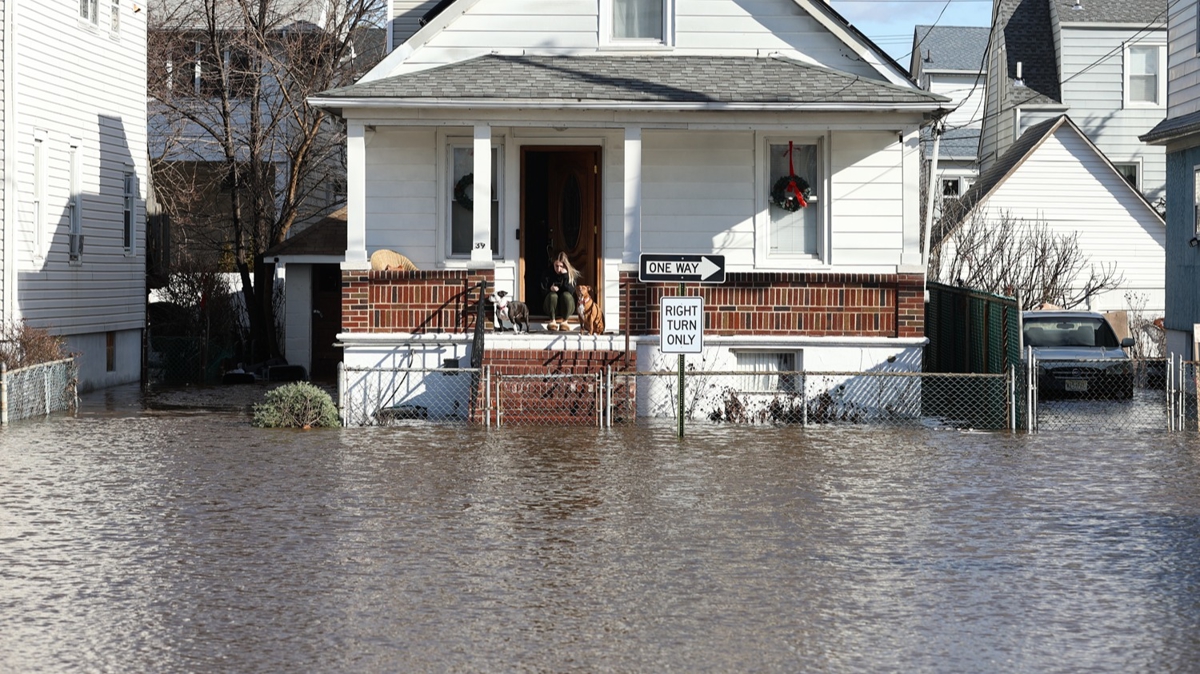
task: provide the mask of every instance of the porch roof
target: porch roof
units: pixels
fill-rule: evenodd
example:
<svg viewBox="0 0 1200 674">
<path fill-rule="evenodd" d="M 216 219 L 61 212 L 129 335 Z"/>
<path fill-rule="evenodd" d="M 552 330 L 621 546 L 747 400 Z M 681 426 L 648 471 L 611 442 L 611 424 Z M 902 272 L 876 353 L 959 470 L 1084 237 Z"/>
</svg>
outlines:
<svg viewBox="0 0 1200 674">
<path fill-rule="evenodd" d="M 399 75 L 322 92 L 312 99 L 314 104 L 338 110 L 345 107 L 551 107 L 649 109 L 829 110 L 880 109 L 937 110 L 950 99 L 914 88 L 869 79 L 781 57 L 731 57 L 659 55 L 616 55 L 552 56 L 492 54 L 423 71 Z"/>
</svg>

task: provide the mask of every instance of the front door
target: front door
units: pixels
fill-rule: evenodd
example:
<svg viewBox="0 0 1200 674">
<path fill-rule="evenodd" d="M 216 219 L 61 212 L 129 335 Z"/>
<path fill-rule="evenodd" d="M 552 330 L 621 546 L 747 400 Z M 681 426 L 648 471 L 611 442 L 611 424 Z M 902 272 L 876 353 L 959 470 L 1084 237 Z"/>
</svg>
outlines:
<svg viewBox="0 0 1200 674">
<path fill-rule="evenodd" d="M 330 381 L 336 379 L 337 366 L 342 360 L 343 349 L 338 346 L 336 336 L 341 330 L 341 270 L 339 264 L 313 264 L 312 269 L 312 304 L 313 308 L 311 327 L 311 379 L 321 381 Z"/>
<path fill-rule="evenodd" d="M 602 288 L 600 257 L 600 147 L 555 147 L 525 147 L 522 152 L 522 219 L 520 231 L 521 242 L 523 297 L 534 314 L 543 314 L 542 279 L 549 270 L 552 257 L 559 251 L 566 251 L 572 264 L 581 272 L 580 283 Z"/>
</svg>

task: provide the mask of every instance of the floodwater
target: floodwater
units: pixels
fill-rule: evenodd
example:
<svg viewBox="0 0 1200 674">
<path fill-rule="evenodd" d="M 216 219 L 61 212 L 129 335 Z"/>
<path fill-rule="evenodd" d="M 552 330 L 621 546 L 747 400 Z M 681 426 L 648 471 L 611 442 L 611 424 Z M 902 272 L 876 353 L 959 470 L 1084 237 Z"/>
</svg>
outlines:
<svg viewBox="0 0 1200 674">
<path fill-rule="evenodd" d="M 78 415 L 23 422 L 0 430 L 0 672 L 301 672 L 456 671 L 1193 672 L 1200 668 L 1200 440 L 1194 434 L 1067 432 L 1015 435 L 926 429 L 697 427 L 679 441 L 672 428 L 560 429 L 391 428 L 299 432 L 255 429 L 244 414 L 145 410 L 137 396 L 106 393 L 88 395 Z"/>
</svg>

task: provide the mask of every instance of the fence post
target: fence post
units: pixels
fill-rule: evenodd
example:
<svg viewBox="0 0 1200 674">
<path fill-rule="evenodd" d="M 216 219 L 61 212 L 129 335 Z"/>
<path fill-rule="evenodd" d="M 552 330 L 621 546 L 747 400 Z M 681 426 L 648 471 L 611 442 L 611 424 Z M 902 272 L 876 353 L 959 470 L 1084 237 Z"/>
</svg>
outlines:
<svg viewBox="0 0 1200 674">
<path fill-rule="evenodd" d="M 8 416 L 7 367 L 5 363 L 0 363 L 0 425 L 7 425 L 8 421 Z"/>
<path fill-rule="evenodd" d="M 483 376 L 484 398 L 484 406 L 485 428 L 491 428 L 491 416 L 492 412 L 491 401 L 491 396 L 492 392 L 491 387 L 490 377 L 492 366 L 488 365 L 484 367 Z"/>
<path fill-rule="evenodd" d="M 50 389 L 50 369 L 47 365 L 42 367 L 43 377 L 43 394 L 45 415 L 48 416 L 51 412 Z"/>
<path fill-rule="evenodd" d="M 346 385 L 345 366 L 344 362 L 338 362 L 337 368 L 338 404 L 339 413 L 342 419 L 342 423 L 343 427 L 347 427 L 349 423 L 346 412 L 345 400 L 346 392 Z"/>
</svg>

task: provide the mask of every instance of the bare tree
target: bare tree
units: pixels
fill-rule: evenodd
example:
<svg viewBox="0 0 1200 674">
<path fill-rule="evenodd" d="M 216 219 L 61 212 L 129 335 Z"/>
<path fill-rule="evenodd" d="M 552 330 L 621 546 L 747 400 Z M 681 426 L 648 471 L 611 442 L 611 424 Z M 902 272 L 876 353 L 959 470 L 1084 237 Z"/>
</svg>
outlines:
<svg viewBox="0 0 1200 674">
<path fill-rule="evenodd" d="M 952 285 L 960 285 L 993 293 L 1021 297 L 1025 310 L 1047 303 L 1070 309 L 1085 303 L 1098 294 L 1118 287 L 1124 281 L 1113 263 L 1093 264 L 1080 247 L 1078 233 L 1055 233 L 1042 221 L 1028 221 L 1012 217 L 1006 211 L 997 219 L 991 219 L 976 211 L 950 231 L 933 232 L 928 271 L 929 279 Z"/>
<path fill-rule="evenodd" d="M 251 331 L 252 359 L 278 356 L 273 302 L 273 267 L 262 260 L 263 251 L 285 239 L 292 227 L 330 209 L 329 191 L 344 193 L 343 125 L 307 103 L 310 96 L 324 90 L 350 84 L 381 56 L 386 0 L 158 0 L 151 7 L 148 47 L 150 70 L 152 173 L 164 207 L 178 225 L 173 232 L 187 245 L 205 249 L 214 263 L 239 273 Z"/>
</svg>

